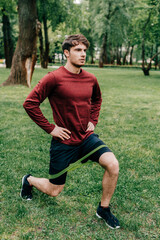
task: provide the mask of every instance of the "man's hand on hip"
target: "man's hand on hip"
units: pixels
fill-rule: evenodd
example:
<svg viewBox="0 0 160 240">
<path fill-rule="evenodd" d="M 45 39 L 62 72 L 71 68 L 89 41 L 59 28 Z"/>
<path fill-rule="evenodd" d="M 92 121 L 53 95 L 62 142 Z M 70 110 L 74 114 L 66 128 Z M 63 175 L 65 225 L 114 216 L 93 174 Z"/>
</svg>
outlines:
<svg viewBox="0 0 160 240">
<path fill-rule="evenodd" d="M 60 127 L 56 125 L 55 126 L 55 127 L 51 133 L 49 134 L 53 136 L 53 137 L 57 137 L 61 139 L 62 140 L 68 140 L 70 137 L 71 132 L 67 129 L 65 128 Z"/>
<path fill-rule="evenodd" d="M 94 131 L 95 127 L 93 123 L 92 122 L 88 122 L 87 129 L 86 131 Z"/>
</svg>

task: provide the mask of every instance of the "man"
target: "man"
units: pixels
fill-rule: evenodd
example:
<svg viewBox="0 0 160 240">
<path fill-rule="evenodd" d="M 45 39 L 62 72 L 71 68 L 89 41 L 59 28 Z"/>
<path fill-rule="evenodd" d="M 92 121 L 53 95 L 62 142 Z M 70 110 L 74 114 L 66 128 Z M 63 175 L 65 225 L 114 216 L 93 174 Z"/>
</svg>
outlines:
<svg viewBox="0 0 160 240">
<path fill-rule="evenodd" d="M 86 51 L 89 46 L 88 40 L 82 35 L 69 35 L 64 41 L 62 47 L 64 53 L 67 59 L 66 65 L 48 74 L 40 80 L 40 81 L 28 96 L 23 105 L 28 114 L 35 123 L 52 136 L 52 139 L 50 151 L 50 166 L 49 173 L 53 176 L 67 167 L 96 148 L 104 144 L 94 132 L 95 127 L 97 123 L 102 99 L 101 98 L 101 92 L 96 77 L 92 74 L 80 68 L 85 64 L 86 55 Z M 113 229 L 120 227 L 119 223 L 115 216 L 110 212 L 109 204 L 117 183 L 119 169 L 118 162 L 114 155 L 109 148 L 106 146 L 101 148 L 90 156 L 89 159 L 100 164 L 105 170 L 102 182 L 103 191 L 101 201 L 99 204 L 96 215 L 100 218 L 103 218 L 108 226 Z M 40 191 L 49 195 L 55 197 L 63 190 L 65 184 L 67 172 L 56 178 L 51 177 L 51 179 L 33 177 L 31 174 L 25 175 L 22 180 L 21 197 L 31 201 L 32 198 L 32 186 L 36 187 Z M 56 125 L 50 124 L 41 111 L 39 105 L 48 97 L 53 113 L 53 117 Z"/>
</svg>

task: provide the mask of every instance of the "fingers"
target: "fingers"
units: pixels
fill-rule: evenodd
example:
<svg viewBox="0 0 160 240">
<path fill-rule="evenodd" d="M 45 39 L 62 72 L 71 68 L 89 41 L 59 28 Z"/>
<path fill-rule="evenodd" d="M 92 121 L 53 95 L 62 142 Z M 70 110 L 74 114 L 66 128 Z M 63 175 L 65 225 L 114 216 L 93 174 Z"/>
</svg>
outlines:
<svg viewBox="0 0 160 240">
<path fill-rule="evenodd" d="M 87 131 L 94 131 L 95 127 L 93 123 L 91 122 L 89 122 L 87 128 L 86 132 Z"/>
<path fill-rule="evenodd" d="M 54 137 L 60 138 L 62 140 L 68 140 L 70 137 L 71 132 L 67 129 L 65 128 L 60 127 L 56 125 L 52 132 L 50 134 Z"/>
<path fill-rule="evenodd" d="M 91 127 L 88 127 L 86 131 L 91 131 Z"/>
<path fill-rule="evenodd" d="M 58 137 L 62 140 L 66 140 L 64 139 L 68 140 L 70 137 L 69 133 L 70 134 L 72 133 L 67 129 L 64 128 L 59 131 L 59 136 Z"/>
<path fill-rule="evenodd" d="M 71 133 L 68 129 L 64 128 L 60 128 L 64 130 L 63 131 L 67 132 L 68 134 L 72 134 Z"/>
</svg>

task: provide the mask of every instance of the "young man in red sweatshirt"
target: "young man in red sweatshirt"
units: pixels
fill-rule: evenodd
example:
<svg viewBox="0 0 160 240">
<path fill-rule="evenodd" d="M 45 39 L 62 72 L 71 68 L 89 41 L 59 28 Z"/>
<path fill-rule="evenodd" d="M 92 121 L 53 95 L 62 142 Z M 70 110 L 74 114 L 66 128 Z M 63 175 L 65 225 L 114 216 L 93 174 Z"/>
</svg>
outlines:
<svg viewBox="0 0 160 240">
<path fill-rule="evenodd" d="M 79 35 L 71 35 L 66 38 L 61 46 L 67 59 L 66 65 L 50 73 L 43 77 L 31 92 L 25 101 L 23 105 L 26 111 L 33 121 L 49 134 L 52 136 L 52 139 L 50 151 L 50 165 L 49 174 L 52 175 L 59 173 L 68 166 L 98 147 L 104 144 L 94 132 L 95 127 L 98 121 L 99 113 L 102 101 L 100 88 L 96 78 L 93 74 L 87 72 L 81 68 L 85 63 L 86 55 L 86 51 L 89 46 L 89 41 L 81 34 Z M 101 148 L 91 155 L 89 159 L 100 164 L 105 170 L 102 182 L 102 189 L 103 189 L 101 201 L 98 206 L 96 215 L 100 218 L 103 218 L 108 226 L 113 229 L 120 227 L 119 222 L 115 216 L 111 213 L 109 205 L 110 201 L 115 189 L 118 177 L 119 169 L 118 161 L 109 148 L 106 146 Z M 57 178 L 48 179 L 35 177 L 30 174 L 25 175 L 22 179 L 21 197 L 28 200 L 32 200 L 32 187 L 36 188 L 42 192 L 54 197 L 56 197 L 63 189 L 65 184 L 67 173 L 65 173 Z M 54 124 L 49 123 L 41 111 L 40 104 L 48 97 L 53 114 Z"/>
</svg>

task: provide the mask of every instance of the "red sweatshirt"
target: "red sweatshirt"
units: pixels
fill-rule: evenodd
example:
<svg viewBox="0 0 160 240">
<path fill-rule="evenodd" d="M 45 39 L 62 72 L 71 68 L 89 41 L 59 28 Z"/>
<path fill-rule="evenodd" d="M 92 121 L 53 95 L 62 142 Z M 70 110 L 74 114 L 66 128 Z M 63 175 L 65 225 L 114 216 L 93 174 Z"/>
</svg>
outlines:
<svg viewBox="0 0 160 240">
<path fill-rule="evenodd" d="M 96 78 L 93 74 L 89 73 L 82 69 L 80 74 L 75 74 L 70 72 L 63 66 L 58 69 L 54 71 L 49 73 L 43 77 L 31 92 L 28 96 L 23 105 L 26 111 L 33 121 L 37 124 L 48 133 L 51 133 L 55 126 L 54 124 L 49 123 L 42 113 L 40 108 L 40 104 L 48 97 L 53 113 L 53 118 L 55 123 L 60 127 L 66 128 L 71 131 L 71 135 L 70 139 L 62 141 L 64 144 L 71 145 L 75 145 L 79 144 L 90 135 L 94 132 L 90 131 L 86 132 L 87 126 L 89 121 L 96 125 L 98 121 L 99 113 L 102 100 L 99 85 Z"/>
</svg>

